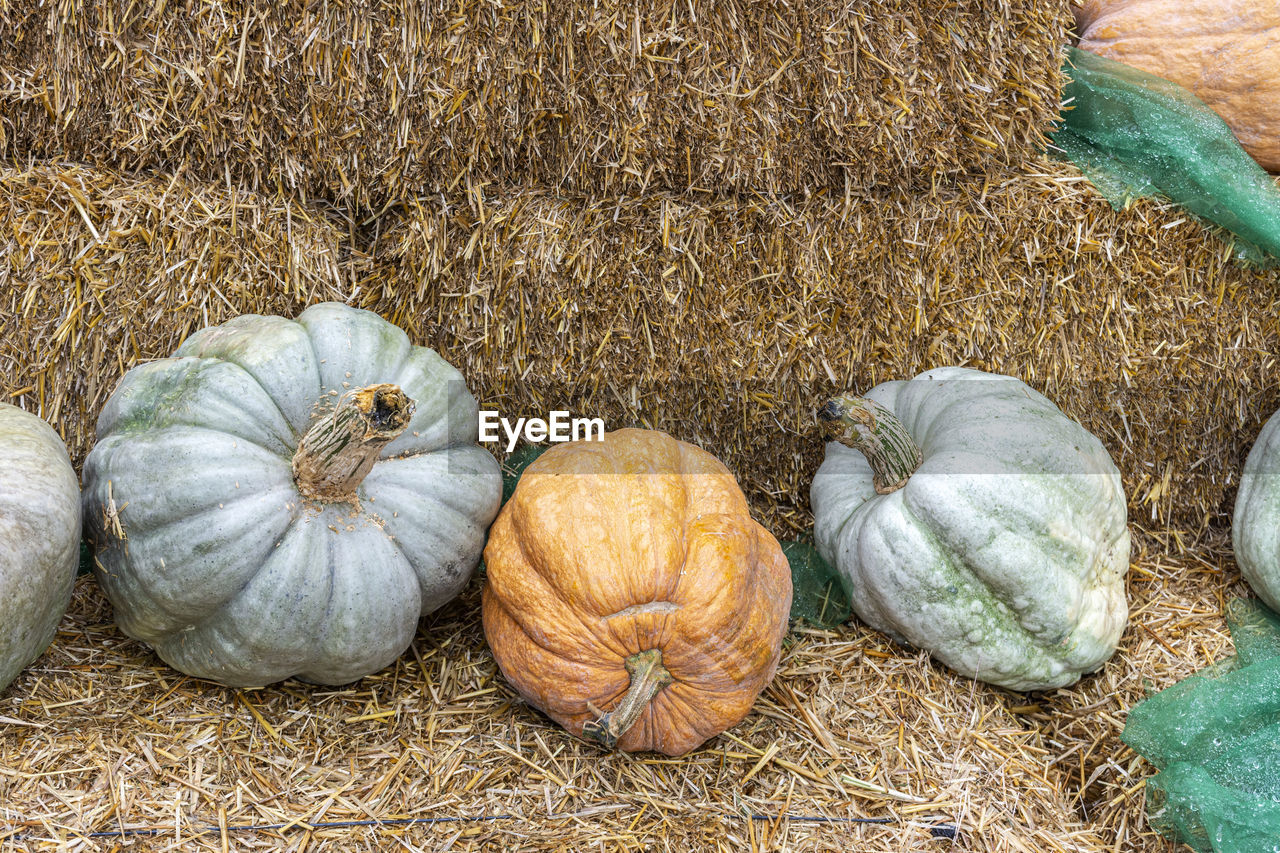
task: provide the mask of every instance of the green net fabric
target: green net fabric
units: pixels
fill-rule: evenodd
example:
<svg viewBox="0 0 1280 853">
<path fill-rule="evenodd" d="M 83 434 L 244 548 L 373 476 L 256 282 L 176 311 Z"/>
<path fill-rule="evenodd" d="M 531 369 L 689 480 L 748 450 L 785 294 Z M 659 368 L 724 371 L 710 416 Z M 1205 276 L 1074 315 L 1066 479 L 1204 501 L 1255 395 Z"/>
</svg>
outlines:
<svg viewBox="0 0 1280 853">
<path fill-rule="evenodd" d="M 1225 122 L 1189 91 L 1169 81 L 1128 65 L 1071 47 L 1063 70 L 1070 80 L 1064 90 L 1063 122 L 1053 135 L 1052 144 L 1074 163 L 1117 210 L 1134 198 L 1160 194 L 1235 235 L 1235 251 L 1242 260 L 1270 266 L 1280 262 L 1280 187 L 1238 144 Z"/>
<path fill-rule="evenodd" d="M 1214 665 L 1141 702 L 1131 710 L 1121 739 L 1157 767 L 1160 772 L 1146 782 L 1149 823 L 1163 834 L 1204 853 L 1280 853 L 1280 619 L 1255 600 L 1235 600 L 1229 605 L 1228 622 L 1237 651 L 1235 657 Z"/>
<path fill-rule="evenodd" d="M 501 465 L 501 471 L 503 479 L 502 504 L 506 503 L 514 493 L 519 480 L 525 469 L 548 449 L 548 445 L 539 445 L 525 444 L 518 447 L 508 455 Z"/>
<path fill-rule="evenodd" d="M 833 568 L 826 562 L 812 545 L 792 540 L 779 542 L 790 565 L 793 587 L 793 601 L 790 616 L 792 622 L 805 621 L 813 625 L 826 628 L 835 627 L 847 621 L 851 615 L 850 603 L 840 579 Z"/>
</svg>

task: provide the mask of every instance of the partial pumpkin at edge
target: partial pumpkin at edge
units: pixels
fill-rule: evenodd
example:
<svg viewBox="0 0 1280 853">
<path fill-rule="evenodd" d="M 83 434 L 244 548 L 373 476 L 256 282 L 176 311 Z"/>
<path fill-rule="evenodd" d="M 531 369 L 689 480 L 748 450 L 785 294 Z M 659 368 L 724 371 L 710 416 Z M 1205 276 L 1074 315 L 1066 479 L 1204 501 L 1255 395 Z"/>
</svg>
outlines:
<svg viewBox="0 0 1280 853">
<path fill-rule="evenodd" d="M 1078 47 L 1162 77 L 1191 91 L 1222 117 L 1247 153 L 1266 170 L 1280 173 L 1280 46 L 1280 4 L 1255 0 L 1091 0 L 1073 9 L 1080 38 Z"/>
<path fill-rule="evenodd" d="M 0 402 L 0 693 L 49 646 L 69 603 L 78 566 L 81 520 L 79 483 L 60 436 L 40 418 L 11 405 Z"/>
</svg>

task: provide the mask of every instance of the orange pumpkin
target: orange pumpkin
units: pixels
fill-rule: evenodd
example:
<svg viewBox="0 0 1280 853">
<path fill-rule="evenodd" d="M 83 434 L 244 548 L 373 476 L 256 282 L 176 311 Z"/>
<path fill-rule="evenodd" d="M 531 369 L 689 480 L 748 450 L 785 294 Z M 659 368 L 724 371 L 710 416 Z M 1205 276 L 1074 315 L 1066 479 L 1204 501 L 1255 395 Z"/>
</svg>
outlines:
<svg viewBox="0 0 1280 853">
<path fill-rule="evenodd" d="M 604 440 L 556 444 L 525 470 L 513 495 L 493 525 L 484 556 L 488 579 L 482 596 L 485 633 L 502 673 L 528 702 L 577 735 L 622 750 L 683 754 L 740 721 L 776 670 L 792 596 L 789 566 L 777 541 L 749 515 L 748 505 L 732 474 L 712 455 L 658 431 L 626 429 L 605 434 Z"/>
<path fill-rule="evenodd" d="M 1280 172 L 1280 4 L 1275 0 L 1088 0 L 1074 11 L 1081 38 L 1078 47 L 1127 64 L 1172 81 L 1193 92 L 1224 119 L 1247 152 L 1267 170 Z"/>
</svg>

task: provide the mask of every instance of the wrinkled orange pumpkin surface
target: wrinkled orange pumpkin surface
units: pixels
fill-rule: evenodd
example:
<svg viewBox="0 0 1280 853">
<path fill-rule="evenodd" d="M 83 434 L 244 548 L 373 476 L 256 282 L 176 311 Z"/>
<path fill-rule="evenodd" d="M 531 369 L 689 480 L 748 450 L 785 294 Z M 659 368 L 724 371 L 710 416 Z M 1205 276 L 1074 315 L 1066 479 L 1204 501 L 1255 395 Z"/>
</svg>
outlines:
<svg viewBox="0 0 1280 853">
<path fill-rule="evenodd" d="M 1074 10 L 1082 49 L 1111 58 L 1172 81 L 1193 92 L 1224 119 L 1244 149 L 1268 171 L 1280 171 L 1280 3 L 1275 0 L 1090 0 Z"/>
<path fill-rule="evenodd" d="M 658 431 L 626 429 L 606 434 L 605 439 L 555 445 L 526 469 L 513 495 L 493 525 L 484 555 L 487 577 L 482 601 L 485 634 L 503 674 L 526 700 L 578 736 L 597 711 L 614 709 L 630 688 L 627 658 L 656 648 L 673 681 L 657 692 L 634 724 L 616 740 L 619 749 L 681 755 L 740 721 L 776 670 L 792 597 L 789 566 L 775 538 L 750 517 L 746 501 L 732 474 L 712 455 Z"/>
</svg>

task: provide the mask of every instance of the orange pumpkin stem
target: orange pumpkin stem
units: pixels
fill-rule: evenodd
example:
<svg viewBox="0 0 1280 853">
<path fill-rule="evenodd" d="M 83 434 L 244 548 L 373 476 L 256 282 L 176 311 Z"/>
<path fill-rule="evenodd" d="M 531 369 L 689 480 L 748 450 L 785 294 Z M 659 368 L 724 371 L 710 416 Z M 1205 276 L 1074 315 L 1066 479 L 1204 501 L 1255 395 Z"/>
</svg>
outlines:
<svg viewBox="0 0 1280 853">
<path fill-rule="evenodd" d="M 383 447 L 403 432 L 413 415 L 416 405 L 396 384 L 381 383 L 345 393 L 333 410 L 314 423 L 303 436 L 293 457 L 292 466 L 295 480 L 302 495 L 310 499 L 327 502 L 355 500 L 357 488 L 372 467 Z"/>
<path fill-rule="evenodd" d="M 906 427 L 889 409 L 872 400 L 851 395 L 831 399 L 818 414 L 819 419 L 829 424 L 828 430 L 835 441 L 862 452 L 873 471 L 873 485 L 878 494 L 888 494 L 904 486 L 910 477 L 922 463 L 922 454 Z"/>
<path fill-rule="evenodd" d="M 601 714 L 597 720 L 589 721 L 584 725 L 582 734 L 585 739 L 594 741 L 610 749 L 614 748 L 619 740 L 637 721 L 657 693 L 675 680 L 663 665 L 661 649 L 653 648 L 628 657 L 624 664 L 632 679 L 627 693 L 612 711 Z"/>
</svg>

